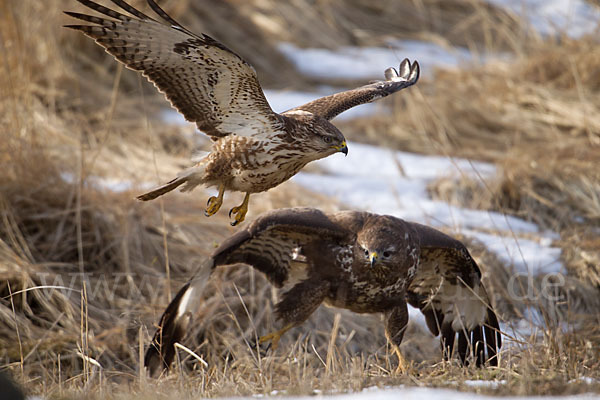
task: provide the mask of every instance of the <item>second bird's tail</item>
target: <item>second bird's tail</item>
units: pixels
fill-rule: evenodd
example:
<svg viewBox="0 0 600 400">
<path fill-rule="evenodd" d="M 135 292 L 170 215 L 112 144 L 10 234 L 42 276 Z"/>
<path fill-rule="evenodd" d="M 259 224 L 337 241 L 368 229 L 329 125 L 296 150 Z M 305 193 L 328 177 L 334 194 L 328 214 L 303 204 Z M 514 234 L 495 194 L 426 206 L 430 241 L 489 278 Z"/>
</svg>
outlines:
<svg viewBox="0 0 600 400">
<path fill-rule="evenodd" d="M 145 355 L 144 364 L 147 370 L 151 376 L 155 376 L 164 370 L 168 369 L 174 358 L 176 350 L 175 343 L 181 342 L 191 328 L 193 321 L 193 316 L 199 306 L 202 297 L 203 291 L 213 271 L 214 259 L 208 259 L 201 266 L 194 278 L 187 283 L 177 294 L 165 310 L 160 320 L 158 328 L 153 337 L 152 341 L 148 347 Z"/>
</svg>

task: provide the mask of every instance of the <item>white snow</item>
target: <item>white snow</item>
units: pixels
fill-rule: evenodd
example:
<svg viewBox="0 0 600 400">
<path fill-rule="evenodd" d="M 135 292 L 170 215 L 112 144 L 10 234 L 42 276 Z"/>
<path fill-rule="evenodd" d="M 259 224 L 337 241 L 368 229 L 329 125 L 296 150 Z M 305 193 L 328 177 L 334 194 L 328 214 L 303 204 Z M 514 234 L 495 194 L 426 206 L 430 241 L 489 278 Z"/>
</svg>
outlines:
<svg viewBox="0 0 600 400">
<path fill-rule="evenodd" d="M 477 239 L 509 265 L 513 266 L 516 272 L 525 272 L 534 274 L 559 272 L 563 270 L 560 259 L 560 249 L 551 246 L 552 240 L 558 237 L 553 233 L 539 232 L 537 225 L 515 217 L 488 211 L 464 209 L 431 199 L 427 192 L 427 186 L 432 180 L 443 177 L 469 176 L 478 179 L 492 179 L 495 173 L 494 165 L 462 159 L 437 156 L 426 156 L 397 151 L 391 151 L 363 144 L 349 143 L 349 156 L 335 155 L 316 162 L 322 170 L 321 174 L 301 172 L 292 178 L 294 182 L 319 193 L 338 198 L 342 203 L 351 208 L 392 215 L 408 220 L 438 227 L 444 227 Z M 540 236 L 543 240 L 536 241 L 518 236 L 530 234 Z M 502 232 L 491 235 L 490 230 Z"/>
<path fill-rule="evenodd" d="M 460 392 L 455 390 L 423 387 L 407 387 L 402 386 L 393 388 L 388 387 L 384 388 L 373 387 L 364 389 L 360 392 L 340 394 L 323 394 L 320 392 L 310 396 L 286 396 L 285 399 L 292 400 L 308 400 L 318 398 L 325 398 L 339 400 L 395 400 L 399 399 L 406 400 L 432 400 L 436 399 L 457 400 L 468 400 L 472 399 L 481 400 L 496 400 L 500 399 L 523 400 L 530 400 L 539 399 L 539 396 L 490 396 L 466 392 Z M 544 399 L 555 400 L 596 399 L 600 399 L 600 395 L 592 393 L 587 394 L 558 396 L 544 396 Z M 472 386 L 479 387 L 484 385 L 474 385 Z M 268 396 L 254 396 L 263 398 Z M 501 383 L 499 382 L 493 381 L 490 383 Z M 280 392 L 277 392 L 277 396 L 279 397 Z M 237 399 L 242 400 L 245 398 L 238 398 Z"/>
<path fill-rule="evenodd" d="M 600 18 L 600 9 L 593 6 L 584 0 L 487 0 L 488 2 L 498 6 L 507 8 L 516 14 L 526 18 L 533 29 L 544 35 L 553 35 L 564 32 L 569 36 L 576 38 L 598 30 Z"/>
<path fill-rule="evenodd" d="M 454 68 L 465 62 L 472 62 L 477 59 L 468 49 L 450 46 L 443 47 L 435 43 L 417 40 L 390 40 L 385 47 L 361 47 L 345 46 L 332 50 L 321 48 L 300 48 L 291 43 L 284 42 L 279 44 L 279 51 L 295 64 L 302 74 L 316 78 L 325 79 L 381 79 L 386 68 L 397 67 L 402 59 L 418 60 L 423 74 L 428 76 L 434 67 Z M 516 14 L 525 18 L 534 30 L 543 35 L 552 35 L 563 33 L 575 38 L 599 30 L 600 24 L 600 8 L 593 6 L 584 0 L 487 0 L 488 2 L 507 9 Z M 485 62 L 491 58 L 506 58 L 507 54 L 478 55 L 478 61 Z"/>
<path fill-rule="evenodd" d="M 179 112 L 172 108 L 164 108 L 160 114 L 160 119 L 168 124 L 179 125 L 185 125 L 189 123 Z"/>
<path fill-rule="evenodd" d="M 128 191 L 134 189 L 143 190 L 152 188 L 157 185 L 147 182 L 138 182 L 134 183 L 130 181 L 112 178 L 106 178 L 92 175 L 85 178 L 84 184 L 89 185 L 97 189 L 105 189 L 117 193 Z M 78 178 L 73 173 L 67 172 L 61 172 L 60 177 L 66 182 L 70 184 L 75 184 Z"/>
<path fill-rule="evenodd" d="M 462 62 L 471 60 L 472 56 L 468 50 L 460 48 L 445 48 L 430 42 L 411 40 L 396 40 L 388 43 L 388 47 L 360 47 L 344 46 L 334 50 L 319 48 L 300 48 L 290 43 L 280 43 L 279 49 L 289 60 L 293 62 L 302 74 L 316 78 L 349 79 L 365 79 L 367 84 L 368 79 L 383 79 L 383 71 L 389 67 L 398 67 L 402 59 L 418 60 L 422 74 L 429 74 L 434 67 L 452 68 L 457 66 Z"/>
<path fill-rule="evenodd" d="M 479 232 L 474 232 L 463 229 L 462 233 L 475 237 L 490 250 L 497 254 L 498 257 L 507 264 L 513 266 L 515 272 L 520 273 L 534 273 L 548 274 L 553 273 L 566 272 L 560 260 L 561 248 L 550 246 L 548 241 L 542 240 L 538 242 L 528 239 L 520 238 L 516 242 L 513 237 L 500 236 Z M 539 250 L 544 247 L 544 251 Z"/>
<path fill-rule="evenodd" d="M 578 382 L 584 383 L 590 385 L 596 384 L 600 384 L 600 380 L 596 379 L 592 377 L 579 377 L 581 378 L 572 379 L 567 382 L 568 383 L 580 383 Z"/>
<path fill-rule="evenodd" d="M 494 389 L 498 387 L 506 384 L 506 380 L 493 381 L 487 380 L 466 380 L 462 382 L 471 387 L 479 388 L 481 387 L 492 388 Z"/>
<path fill-rule="evenodd" d="M 437 399 L 454 400 L 497 400 L 501 399 L 520 400 L 535 400 L 541 398 L 538 396 L 493 396 L 447 389 L 420 387 L 406 387 L 402 385 L 398 387 L 383 387 L 385 388 L 372 387 L 366 388 L 359 392 L 338 394 L 340 393 L 324 393 L 319 390 L 315 390 L 313 395 L 301 396 L 286 396 L 286 390 L 274 390 L 267 395 L 257 394 L 251 397 L 236 397 L 235 400 L 248 400 L 258 398 L 276 398 L 290 400 L 311 400 L 323 398 L 334 400 L 433 400 Z M 593 393 L 584 393 L 586 394 L 557 396 L 544 396 L 544 399 L 551 400 L 595 400 L 600 399 L 600 395 Z M 506 383 L 505 381 L 494 381 L 468 380 L 464 382 L 469 386 L 476 388 L 486 387 L 495 388 Z M 43 397 L 35 396 L 29 396 L 26 400 L 43 400 Z M 596 380 L 589 378 L 583 378 L 587 384 L 597 383 Z"/>
</svg>

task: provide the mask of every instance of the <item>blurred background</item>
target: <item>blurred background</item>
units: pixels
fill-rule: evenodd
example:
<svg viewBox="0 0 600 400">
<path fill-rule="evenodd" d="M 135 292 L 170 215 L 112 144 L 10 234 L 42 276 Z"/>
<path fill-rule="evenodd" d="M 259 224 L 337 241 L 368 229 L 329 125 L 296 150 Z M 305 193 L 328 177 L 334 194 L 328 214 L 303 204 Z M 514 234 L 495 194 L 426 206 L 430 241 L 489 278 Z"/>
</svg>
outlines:
<svg viewBox="0 0 600 400">
<path fill-rule="evenodd" d="M 204 203 L 212 191 L 199 188 L 191 194 L 173 193 L 143 205 L 133 198 L 188 166 L 194 150 L 208 150 L 209 140 L 179 116 L 157 90 L 140 75 L 121 66 L 89 38 L 61 27 L 72 22 L 62 11 L 90 12 L 74 0 L 0 0 L 0 341 L 0 365 L 33 393 L 49 397 L 87 395 L 107 398 L 123 391 L 161 398 L 179 390 L 183 397 L 266 394 L 285 389 L 288 395 L 357 390 L 374 385 L 452 385 L 470 391 L 469 379 L 498 379 L 504 384 L 476 389 L 501 394 L 570 393 L 600 389 L 600 128 L 600 8 L 597 1 L 442 0 L 249 0 L 168 0 L 159 5 L 191 31 L 206 33 L 244 57 L 256 70 L 274 111 L 282 111 L 319 97 L 382 79 L 384 70 L 406 58 L 419 61 L 423 71 L 418 85 L 376 103 L 358 107 L 332 121 L 351 140 L 348 158 L 331 156 L 269 192 L 254 196 L 246 224 L 262 212 L 278 207 L 311 206 L 325 210 L 364 209 L 429 224 L 465 241 L 480 265 L 506 335 L 499 371 L 461 370 L 457 363 L 442 363 L 437 342 L 414 311 L 402 348 L 418 372 L 413 376 L 392 376 L 396 361 L 386 344 L 380 318 L 321 307 L 304 325 L 289 332 L 275 353 L 259 354 L 248 343 L 276 326 L 271 314 L 277 296 L 261 275 L 243 266 L 222 270 L 207 290 L 206 299 L 185 345 L 205 360 L 208 367 L 183 352 L 174 373 L 156 383 L 140 378 L 140 349 L 148 343 L 165 305 L 216 245 L 234 232 L 224 211 L 210 218 L 203 217 Z M 241 202 L 241 193 L 227 196 L 223 211 Z M 144 0 L 134 0 L 133 6 L 152 14 Z"/>
</svg>

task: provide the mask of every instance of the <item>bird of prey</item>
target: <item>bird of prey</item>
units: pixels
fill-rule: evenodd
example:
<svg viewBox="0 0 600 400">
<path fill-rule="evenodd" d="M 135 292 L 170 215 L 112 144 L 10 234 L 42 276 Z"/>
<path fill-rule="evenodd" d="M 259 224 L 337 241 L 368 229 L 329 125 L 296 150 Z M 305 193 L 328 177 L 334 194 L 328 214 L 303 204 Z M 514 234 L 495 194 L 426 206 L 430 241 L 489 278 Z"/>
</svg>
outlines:
<svg viewBox="0 0 600 400">
<path fill-rule="evenodd" d="M 203 295 L 204 286 L 215 267 L 239 264 L 247 264 L 264 273 L 272 285 L 283 289 L 281 300 L 274 308 L 282 328 L 260 338 L 259 343 L 270 342 L 275 348 L 281 336 L 288 330 L 303 323 L 323 302 L 359 313 L 383 313 L 385 321 L 385 334 L 399 359 L 398 372 L 405 372 L 407 365 L 399 349 L 409 317 L 407 303 L 420 309 L 424 315 L 428 327 L 436 337 L 439 333 L 444 357 L 450 359 L 457 335 L 457 352 L 463 364 L 470 361 L 470 353 L 479 367 L 487 361 L 492 366 L 498 365 L 497 352 L 501 345 L 498 321 L 482 282 L 480 269 L 462 243 L 432 228 L 391 216 L 350 211 L 328 214 L 309 208 L 294 208 L 272 211 L 260 216 L 246 228 L 226 239 L 202 266 L 196 276 L 181 289 L 162 315 L 158 329 L 145 355 L 145 365 L 152 375 L 169 367 L 175 353 L 174 344 L 184 338 Z"/>
<path fill-rule="evenodd" d="M 417 62 L 402 61 L 398 70 L 389 67 L 385 72 L 386 80 L 374 82 L 358 88 L 324 97 L 279 114 L 272 110 L 265 97 L 253 67 L 224 45 L 205 34 L 194 34 L 175 21 L 152 0 L 146 0 L 162 21 L 149 17 L 121 0 L 110 0 L 132 16 L 125 15 L 89 0 L 77 0 L 82 4 L 110 18 L 104 18 L 73 12 L 65 14 L 95 25 L 66 25 L 89 36 L 127 67 L 140 72 L 157 87 L 183 116 L 211 138 L 213 142 L 210 153 L 169 182 L 137 198 L 141 200 L 151 200 L 183 185 L 182 191 L 189 191 L 201 184 L 218 187 L 218 195 L 209 198 L 205 215 L 214 215 L 221 207 L 225 190 L 246 192 L 242 205 L 231 209 L 229 214 L 235 214 L 232 226 L 242 222 L 247 211 L 250 194 L 262 192 L 278 185 L 293 176 L 309 162 L 340 152 L 347 154 L 348 150 L 344 136 L 329 120 L 352 107 L 378 99 L 415 84 L 419 77 L 419 66 Z"/>
</svg>

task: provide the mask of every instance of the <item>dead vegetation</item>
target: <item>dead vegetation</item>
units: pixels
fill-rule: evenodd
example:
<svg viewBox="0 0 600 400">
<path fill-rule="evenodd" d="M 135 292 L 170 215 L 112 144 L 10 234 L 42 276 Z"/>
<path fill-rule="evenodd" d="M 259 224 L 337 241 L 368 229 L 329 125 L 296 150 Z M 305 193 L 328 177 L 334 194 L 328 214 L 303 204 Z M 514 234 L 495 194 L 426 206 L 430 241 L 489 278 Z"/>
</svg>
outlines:
<svg viewBox="0 0 600 400">
<path fill-rule="evenodd" d="M 165 104 L 160 95 L 131 71 L 123 70 L 91 41 L 60 28 L 63 9 L 78 9 L 74 1 L 0 2 L 0 261 L 0 358 L 5 368 L 31 392 L 54 398 L 172 398 L 175 390 L 181 397 L 268 394 L 275 390 L 288 394 L 333 393 L 397 384 L 450 387 L 499 394 L 535 394 L 598 391 L 600 334 L 598 330 L 600 273 L 600 112 L 600 55 L 595 37 L 557 42 L 544 41 L 519 30 L 517 18 L 479 2 L 420 1 L 391 3 L 356 0 L 319 2 L 233 1 L 166 1 L 165 7 L 194 30 L 206 31 L 241 53 L 258 69 L 261 80 L 271 87 L 310 84 L 274 49 L 279 40 L 288 40 L 302 46 L 380 45 L 390 38 L 424 38 L 481 49 L 510 51 L 514 59 L 423 77 L 416 90 L 392 100 L 393 114 L 337 124 L 350 138 L 412 151 L 493 161 L 501 172 L 494 182 L 442 180 L 431 186 L 431 193 L 452 203 L 516 215 L 560 233 L 563 261 L 570 272 L 553 303 L 535 297 L 516 300 L 507 291 L 510 276 L 505 266 L 479 243 L 469 245 L 482 266 L 504 322 L 509 323 L 531 307 L 540 308 L 546 323 L 535 336 L 506 347 L 499 370 L 462 369 L 456 363 L 441 363 L 437 342 L 412 323 L 402 348 L 415 367 L 412 376 L 391 376 L 395 360 L 389 353 L 379 318 L 322 307 L 307 323 L 286 335 L 277 351 L 263 356 L 250 346 L 251 339 L 273 328 L 271 309 L 276 296 L 262 276 L 244 267 L 223 270 L 210 287 L 187 346 L 208 363 L 206 367 L 182 351 L 174 374 L 155 382 L 140 378 L 140 344 L 145 346 L 165 304 L 213 247 L 232 232 L 224 214 L 205 219 L 199 193 L 192 196 L 174 195 L 163 201 L 141 205 L 132 200 L 144 184 L 162 181 L 188 162 L 192 128 L 171 128 L 153 117 Z M 340 206 L 288 183 L 254 199 L 253 216 L 271 208 L 303 205 L 332 210 Z M 496 388 L 472 388 L 464 382 L 468 379 L 506 380 Z M 519 290 L 542 290 L 542 280 L 513 282 Z M 132 183 L 121 190 L 106 189 L 111 181 Z M 404 25 L 397 24 L 398 15 L 410 16 Z M 582 377 L 597 379 L 590 386 Z"/>
</svg>

